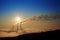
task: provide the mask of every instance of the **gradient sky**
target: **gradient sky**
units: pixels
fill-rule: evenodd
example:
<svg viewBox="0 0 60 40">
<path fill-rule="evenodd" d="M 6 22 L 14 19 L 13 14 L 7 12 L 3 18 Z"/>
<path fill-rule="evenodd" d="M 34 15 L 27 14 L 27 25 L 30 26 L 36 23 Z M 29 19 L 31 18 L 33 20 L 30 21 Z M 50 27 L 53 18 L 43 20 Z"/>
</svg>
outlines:
<svg viewBox="0 0 60 40">
<path fill-rule="evenodd" d="M 17 15 L 18 17 L 18 15 L 23 17 L 24 18 L 34 16 L 34 15 L 47 14 L 50 12 L 60 12 L 60 0 L 0 0 L 0 24 L 1 24 L 10 20 L 10 23 L 12 19 L 13 20 Z"/>
</svg>

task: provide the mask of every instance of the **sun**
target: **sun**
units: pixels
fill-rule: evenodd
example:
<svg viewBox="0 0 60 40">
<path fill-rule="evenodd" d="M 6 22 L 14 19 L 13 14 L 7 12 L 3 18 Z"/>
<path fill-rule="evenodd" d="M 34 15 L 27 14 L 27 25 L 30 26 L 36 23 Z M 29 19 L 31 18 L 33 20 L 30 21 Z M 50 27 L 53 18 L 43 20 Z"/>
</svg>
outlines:
<svg viewBox="0 0 60 40">
<path fill-rule="evenodd" d="M 18 17 L 17 16 L 16 21 L 20 21 L 20 18 Z"/>
<path fill-rule="evenodd" d="M 21 22 L 21 18 L 20 17 L 16 17 L 16 21 L 19 22 Z"/>
</svg>

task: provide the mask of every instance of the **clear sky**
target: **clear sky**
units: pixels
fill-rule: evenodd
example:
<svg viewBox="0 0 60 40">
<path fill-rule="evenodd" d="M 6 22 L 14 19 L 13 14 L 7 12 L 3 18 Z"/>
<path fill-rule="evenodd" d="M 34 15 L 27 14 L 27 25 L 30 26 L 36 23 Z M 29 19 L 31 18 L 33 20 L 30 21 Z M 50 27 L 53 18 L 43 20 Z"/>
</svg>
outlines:
<svg viewBox="0 0 60 40">
<path fill-rule="evenodd" d="M 17 15 L 24 17 L 22 18 L 26 17 L 24 18 L 29 17 L 36 15 L 45 14 L 47 13 L 48 14 L 50 12 L 60 12 L 60 0 L 0 0 L 0 24 L 9 20 L 15 19 L 13 18 L 17 16 L 19 16 Z"/>
</svg>

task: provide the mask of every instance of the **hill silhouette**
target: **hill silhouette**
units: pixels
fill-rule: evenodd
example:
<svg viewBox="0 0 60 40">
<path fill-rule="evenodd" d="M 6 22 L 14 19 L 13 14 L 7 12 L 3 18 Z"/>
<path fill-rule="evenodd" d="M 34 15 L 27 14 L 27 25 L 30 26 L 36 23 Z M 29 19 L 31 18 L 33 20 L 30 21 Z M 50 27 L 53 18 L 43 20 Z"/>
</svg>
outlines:
<svg viewBox="0 0 60 40">
<path fill-rule="evenodd" d="M 33 33 L 25 34 L 14 37 L 1 38 L 2 39 L 3 39 L 6 40 L 4 39 L 9 40 L 13 40 L 11 39 L 16 40 L 55 40 L 53 39 L 59 40 L 60 38 L 60 30 L 56 30 L 52 31 L 42 32 L 37 33 Z"/>
</svg>

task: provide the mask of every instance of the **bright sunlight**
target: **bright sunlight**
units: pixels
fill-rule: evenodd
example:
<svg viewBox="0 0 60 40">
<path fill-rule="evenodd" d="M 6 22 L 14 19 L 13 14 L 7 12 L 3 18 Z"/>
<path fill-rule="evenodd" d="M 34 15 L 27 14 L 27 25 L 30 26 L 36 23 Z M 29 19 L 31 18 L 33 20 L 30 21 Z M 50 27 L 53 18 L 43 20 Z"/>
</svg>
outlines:
<svg viewBox="0 0 60 40">
<path fill-rule="evenodd" d="M 17 23 L 21 22 L 21 19 L 23 18 L 17 17 L 16 18 Z"/>
</svg>

